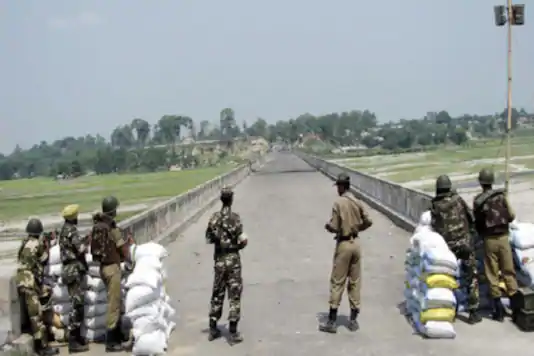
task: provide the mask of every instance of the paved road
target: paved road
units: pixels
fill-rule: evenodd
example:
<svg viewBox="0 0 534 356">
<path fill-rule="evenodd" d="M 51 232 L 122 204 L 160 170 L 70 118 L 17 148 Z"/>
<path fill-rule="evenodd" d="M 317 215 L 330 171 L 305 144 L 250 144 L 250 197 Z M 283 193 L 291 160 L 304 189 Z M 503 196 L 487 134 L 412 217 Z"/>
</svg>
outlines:
<svg viewBox="0 0 534 356">
<path fill-rule="evenodd" d="M 328 305 L 328 282 L 332 256 L 333 240 L 322 230 L 336 194 L 330 180 L 315 172 L 290 172 L 282 174 L 258 174 L 249 178 L 236 189 L 235 210 L 241 213 L 251 243 L 242 254 L 245 283 L 241 329 L 246 339 L 244 343 L 231 347 L 222 339 L 209 343 L 205 332 L 212 279 L 212 249 L 204 241 L 203 234 L 210 211 L 188 230 L 182 238 L 169 247 L 171 254 L 167 266 L 172 283 L 169 288 L 179 315 L 177 328 L 172 335 L 168 355 L 222 356 L 299 355 L 415 355 L 458 356 L 480 354 L 490 356 L 529 350 L 532 344 L 531 335 L 518 332 L 511 323 L 500 324 L 486 320 L 480 325 L 470 326 L 459 321 L 455 326 L 459 335 L 456 340 L 424 340 L 415 334 L 399 311 L 399 305 L 402 301 L 404 251 L 407 247 L 409 234 L 393 226 L 388 219 L 374 211 L 370 211 L 375 225 L 361 236 L 364 253 L 363 299 L 360 332 L 350 333 L 342 326 L 337 335 L 324 334 L 317 331 L 318 320 L 323 318 Z M 276 160 L 267 164 L 263 171 L 273 168 L 295 167 L 286 171 L 305 170 L 304 163 L 294 157 L 281 154 Z M 91 355 L 103 354 L 102 346 L 94 346 Z M 348 303 L 344 297 L 342 312 L 348 310 Z"/>
</svg>

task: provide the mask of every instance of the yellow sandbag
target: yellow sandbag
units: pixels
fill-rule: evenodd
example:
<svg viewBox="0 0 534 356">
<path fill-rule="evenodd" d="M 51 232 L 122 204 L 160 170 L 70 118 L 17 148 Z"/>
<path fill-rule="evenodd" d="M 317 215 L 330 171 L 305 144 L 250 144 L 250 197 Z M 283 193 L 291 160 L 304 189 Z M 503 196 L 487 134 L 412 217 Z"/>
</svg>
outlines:
<svg viewBox="0 0 534 356">
<path fill-rule="evenodd" d="M 425 277 L 424 280 L 425 284 L 430 288 L 438 288 L 455 289 L 459 288 L 458 283 L 455 278 L 449 275 L 441 274 L 432 274 Z"/>
<path fill-rule="evenodd" d="M 54 313 L 52 320 L 52 326 L 56 327 L 56 328 L 60 329 L 64 327 L 63 323 L 61 321 L 60 315 L 56 313 Z"/>
<path fill-rule="evenodd" d="M 453 322 L 455 315 L 455 309 L 451 308 L 438 308 L 434 309 L 428 309 L 420 313 L 420 320 L 423 324 L 429 321 L 436 321 Z"/>
</svg>

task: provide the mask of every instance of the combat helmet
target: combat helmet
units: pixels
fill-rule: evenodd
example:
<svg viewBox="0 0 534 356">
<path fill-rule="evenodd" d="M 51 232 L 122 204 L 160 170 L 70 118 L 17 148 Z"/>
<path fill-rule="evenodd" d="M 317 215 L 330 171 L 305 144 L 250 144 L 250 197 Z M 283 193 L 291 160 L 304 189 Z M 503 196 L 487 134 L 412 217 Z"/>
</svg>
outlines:
<svg viewBox="0 0 534 356">
<path fill-rule="evenodd" d="M 485 168 L 479 172 L 478 179 L 479 183 L 483 185 L 492 185 L 494 182 L 495 178 L 494 173 L 491 169 Z"/>
<path fill-rule="evenodd" d="M 448 175 L 440 175 L 436 180 L 436 190 L 450 190 L 452 187 L 452 183 Z"/>
<path fill-rule="evenodd" d="M 38 219 L 37 218 L 33 218 L 28 221 L 26 228 L 26 233 L 30 236 L 38 237 L 39 236 L 43 233 L 44 229 L 42 222 Z"/>
<path fill-rule="evenodd" d="M 225 200 L 230 199 L 232 199 L 234 194 L 232 188 L 228 186 L 226 186 L 221 189 L 220 198 Z"/>
<path fill-rule="evenodd" d="M 102 212 L 109 215 L 115 213 L 117 209 L 119 206 L 119 202 L 117 198 L 113 196 L 106 196 L 102 201 Z"/>
</svg>

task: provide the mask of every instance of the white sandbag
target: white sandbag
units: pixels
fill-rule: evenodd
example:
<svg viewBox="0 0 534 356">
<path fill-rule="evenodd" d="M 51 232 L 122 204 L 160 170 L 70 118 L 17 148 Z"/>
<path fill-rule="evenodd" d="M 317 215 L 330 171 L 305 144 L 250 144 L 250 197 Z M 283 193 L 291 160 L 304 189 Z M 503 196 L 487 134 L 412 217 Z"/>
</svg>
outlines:
<svg viewBox="0 0 534 356">
<path fill-rule="evenodd" d="M 162 259 L 168 256 L 168 251 L 161 245 L 153 242 L 149 242 L 139 245 L 133 246 L 131 251 L 135 253 L 131 256 L 133 256 L 133 260 L 136 262 L 142 258 L 147 256 L 151 256 L 160 259 Z"/>
<path fill-rule="evenodd" d="M 147 316 L 135 319 L 132 324 L 132 331 L 134 338 L 138 338 L 140 335 L 153 332 L 154 331 L 166 331 L 168 324 L 164 318 L 160 314 L 155 316 Z"/>
<path fill-rule="evenodd" d="M 420 310 L 424 310 L 436 308 L 454 308 L 456 305 L 456 299 L 453 291 L 448 289 L 442 288 L 430 288 L 421 296 L 420 301 Z"/>
<path fill-rule="evenodd" d="M 135 286 L 140 286 L 144 285 L 154 289 L 160 287 L 162 283 L 162 275 L 158 271 L 153 269 L 150 265 L 141 264 L 135 267 L 134 272 L 129 276 L 125 285 L 125 288 L 129 289 Z"/>
<path fill-rule="evenodd" d="M 45 267 L 45 274 L 49 276 L 60 277 L 62 274 L 62 264 L 52 264 L 54 265 L 49 265 Z"/>
<path fill-rule="evenodd" d="M 434 248 L 449 249 L 445 241 L 441 235 L 429 229 L 424 229 L 419 232 L 413 235 L 410 241 L 411 245 L 417 250 L 423 251 L 427 249 Z"/>
<path fill-rule="evenodd" d="M 424 226 L 430 226 L 431 224 L 432 218 L 430 210 L 427 210 L 421 214 L 419 222 L 419 225 Z"/>
<path fill-rule="evenodd" d="M 107 300 L 107 292 L 106 290 L 102 290 L 98 292 L 87 290 L 84 294 L 85 301 L 85 305 L 93 305 L 101 303 L 105 303 Z"/>
<path fill-rule="evenodd" d="M 430 338 L 451 339 L 456 337 L 456 333 L 453 326 L 451 322 L 435 321 L 427 321 L 423 326 L 423 330 L 420 331 L 427 337 Z"/>
<path fill-rule="evenodd" d="M 534 224 L 530 223 L 515 223 L 511 231 L 511 242 L 513 246 L 519 249 L 523 250 L 527 249 L 534 248 Z"/>
<path fill-rule="evenodd" d="M 100 269 L 101 268 L 97 265 L 91 265 L 89 266 L 88 275 L 90 275 L 92 277 L 97 278 L 101 278 Z"/>
<path fill-rule="evenodd" d="M 93 259 L 92 254 L 90 253 L 86 253 L 85 255 L 85 259 L 87 264 L 92 264 L 94 262 Z"/>
<path fill-rule="evenodd" d="M 67 287 L 61 284 L 56 284 L 52 289 L 52 298 L 53 302 L 58 303 L 67 302 L 71 299 L 70 298 Z"/>
<path fill-rule="evenodd" d="M 85 326 L 89 329 L 99 329 L 106 328 L 106 323 L 107 319 L 105 314 L 103 315 L 96 316 L 92 317 L 89 317 L 85 316 L 85 318 L 83 322 Z"/>
<path fill-rule="evenodd" d="M 176 313 L 175 309 L 168 303 L 163 301 L 161 302 L 162 312 L 162 316 L 167 320 L 171 319 L 175 314 Z"/>
<path fill-rule="evenodd" d="M 458 269 L 458 263 L 456 258 L 454 254 L 448 248 L 432 247 L 430 248 L 426 248 L 422 254 L 422 259 L 427 261 L 431 265 L 448 267 L 452 269 Z"/>
<path fill-rule="evenodd" d="M 148 355 L 161 354 L 165 353 L 167 347 L 167 343 L 166 332 L 161 330 L 157 330 L 150 333 L 146 333 L 141 335 L 135 339 L 132 351 L 133 355 Z"/>
<path fill-rule="evenodd" d="M 150 316 L 153 317 L 162 315 L 162 301 L 158 299 L 155 301 L 146 305 L 141 306 L 129 311 L 125 313 L 126 317 L 130 319 L 133 323 L 138 318 Z"/>
<path fill-rule="evenodd" d="M 151 288 L 147 286 L 135 286 L 130 289 L 126 295 L 125 308 L 126 313 L 129 313 L 135 309 L 139 307 L 144 306 L 153 302 L 160 299 L 162 292 L 161 288 Z"/>
<path fill-rule="evenodd" d="M 52 308 L 54 312 L 55 313 L 61 315 L 68 315 L 68 314 L 72 309 L 72 305 L 71 307 L 70 301 L 66 302 L 58 303 L 53 304 Z"/>
<path fill-rule="evenodd" d="M 163 265 L 160 259 L 154 256 L 142 256 L 142 257 L 137 260 L 136 259 L 134 271 L 142 266 L 143 269 L 152 269 L 159 272 L 163 269 Z"/>
<path fill-rule="evenodd" d="M 84 316 L 85 318 L 89 318 L 104 315 L 106 315 L 107 311 L 107 302 L 102 302 L 102 303 L 90 305 L 85 305 L 84 308 Z"/>
<path fill-rule="evenodd" d="M 48 264 L 51 265 L 61 264 L 61 256 L 60 249 L 59 245 L 55 245 L 49 249 L 49 255 Z"/>
<path fill-rule="evenodd" d="M 428 260 L 424 259 L 421 265 L 420 273 L 435 274 L 443 274 L 457 277 L 459 273 L 459 268 L 452 268 L 449 266 L 437 265 L 431 264 Z"/>
<path fill-rule="evenodd" d="M 85 275 L 85 282 L 86 288 L 93 291 L 98 292 L 106 288 L 105 284 L 101 278 L 97 277 L 93 277 L 89 275 Z"/>
<path fill-rule="evenodd" d="M 105 328 L 101 329 L 91 329 L 87 328 L 84 326 L 82 326 L 81 331 L 81 336 L 91 341 L 100 340 L 104 339 L 106 334 L 106 330 Z"/>
</svg>

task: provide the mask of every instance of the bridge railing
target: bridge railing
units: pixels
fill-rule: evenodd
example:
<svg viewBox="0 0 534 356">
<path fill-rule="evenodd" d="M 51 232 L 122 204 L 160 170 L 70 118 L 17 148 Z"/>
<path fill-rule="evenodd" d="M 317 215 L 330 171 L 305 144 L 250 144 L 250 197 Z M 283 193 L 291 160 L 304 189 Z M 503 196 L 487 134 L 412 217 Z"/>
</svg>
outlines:
<svg viewBox="0 0 534 356">
<path fill-rule="evenodd" d="M 421 191 L 404 187 L 396 183 L 375 177 L 369 175 L 318 157 L 300 152 L 295 152 L 299 157 L 315 168 L 333 179 L 339 174 L 343 172 L 350 176 L 352 186 L 356 194 L 363 200 L 392 219 L 397 225 L 404 229 L 411 231 L 419 221 L 420 215 L 430 207 L 431 196 Z"/>
</svg>

